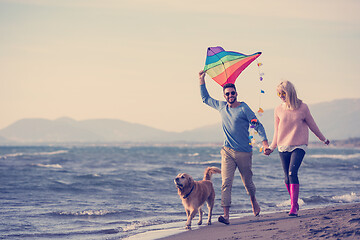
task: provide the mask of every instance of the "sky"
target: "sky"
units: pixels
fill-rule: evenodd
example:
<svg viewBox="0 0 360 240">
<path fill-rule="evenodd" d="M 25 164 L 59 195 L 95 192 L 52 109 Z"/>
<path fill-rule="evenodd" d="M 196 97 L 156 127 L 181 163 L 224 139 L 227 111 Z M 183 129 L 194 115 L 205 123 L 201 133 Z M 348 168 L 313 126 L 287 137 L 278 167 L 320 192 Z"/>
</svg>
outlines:
<svg viewBox="0 0 360 240">
<path fill-rule="evenodd" d="M 204 0 L 60 0 L 0 0 L 0 130 L 23 118 L 44 118 L 53 120 L 67 116 L 79 121 L 90 119 L 117 119 L 148 126 L 167 131 L 180 132 L 221 122 L 218 112 L 202 103 L 200 95 L 198 73 L 204 68 L 207 48 L 213 46 L 222 46 L 225 50 L 241 52 L 248 55 L 257 52 L 263 52 L 258 61 L 262 63 L 263 81 L 259 82 L 259 68 L 254 61 L 236 80 L 239 101 L 244 101 L 256 112 L 258 108 L 272 109 L 281 102 L 276 94 L 276 87 L 283 80 L 288 80 L 295 84 L 299 96 L 306 104 L 312 104 L 346 98 L 359 98 L 360 76 L 360 0 L 272 0 L 243 1 L 239 0 L 222 1 Z M 206 75 L 206 84 L 211 97 L 223 100 L 222 88 Z M 260 94 L 260 90 L 264 90 L 266 94 Z"/>
</svg>

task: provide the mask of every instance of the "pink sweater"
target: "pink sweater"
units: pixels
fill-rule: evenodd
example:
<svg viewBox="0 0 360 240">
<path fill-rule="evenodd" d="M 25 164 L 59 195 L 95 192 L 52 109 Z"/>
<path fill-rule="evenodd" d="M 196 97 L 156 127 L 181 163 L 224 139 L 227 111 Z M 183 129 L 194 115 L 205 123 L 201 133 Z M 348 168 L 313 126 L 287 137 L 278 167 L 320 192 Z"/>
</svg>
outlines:
<svg viewBox="0 0 360 240">
<path fill-rule="evenodd" d="M 308 145 L 309 129 L 322 141 L 326 140 L 324 136 L 319 129 L 314 120 L 307 105 L 303 102 L 298 109 L 294 110 L 286 109 L 284 104 L 280 104 L 274 111 L 274 136 L 270 148 L 274 149 L 278 146 L 291 146 Z"/>
</svg>

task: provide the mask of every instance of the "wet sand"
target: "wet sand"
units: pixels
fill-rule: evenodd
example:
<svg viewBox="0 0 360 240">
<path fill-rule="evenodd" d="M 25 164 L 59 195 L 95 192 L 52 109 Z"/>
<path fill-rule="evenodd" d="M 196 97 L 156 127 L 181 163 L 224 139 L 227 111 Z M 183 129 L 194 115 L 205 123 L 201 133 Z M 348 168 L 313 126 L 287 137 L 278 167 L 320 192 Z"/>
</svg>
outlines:
<svg viewBox="0 0 360 240">
<path fill-rule="evenodd" d="M 182 240 L 187 239 L 206 240 L 255 239 L 339 239 L 360 239 L 360 203 L 344 204 L 331 206 L 320 208 L 299 210 L 299 217 L 289 217 L 286 212 L 281 212 L 266 214 L 262 214 L 258 217 L 250 216 L 239 218 L 230 219 L 230 225 L 225 225 L 216 221 L 218 216 L 214 215 L 212 220 L 213 224 L 210 226 L 203 226 L 195 230 L 190 230 L 178 232 L 174 232 L 174 235 L 162 238 L 154 238 L 152 239 L 173 240 Z M 198 217 L 194 217 L 193 224 L 197 223 Z"/>
</svg>

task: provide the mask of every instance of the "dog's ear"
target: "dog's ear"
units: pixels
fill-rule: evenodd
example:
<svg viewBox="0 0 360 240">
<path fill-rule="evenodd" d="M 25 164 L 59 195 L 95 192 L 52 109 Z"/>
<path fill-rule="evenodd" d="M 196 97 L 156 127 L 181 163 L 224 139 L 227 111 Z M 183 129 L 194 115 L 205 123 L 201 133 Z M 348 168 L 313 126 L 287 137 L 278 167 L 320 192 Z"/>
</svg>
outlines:
<svg viewBox="0 0 360 240">
<path fill-rule="evenodd" d="M 194 181 L 192 177 L 190 176 L 188 176 L 188 183 L 189 187 L 192 187 L 194 185 Z"/>
</svg>

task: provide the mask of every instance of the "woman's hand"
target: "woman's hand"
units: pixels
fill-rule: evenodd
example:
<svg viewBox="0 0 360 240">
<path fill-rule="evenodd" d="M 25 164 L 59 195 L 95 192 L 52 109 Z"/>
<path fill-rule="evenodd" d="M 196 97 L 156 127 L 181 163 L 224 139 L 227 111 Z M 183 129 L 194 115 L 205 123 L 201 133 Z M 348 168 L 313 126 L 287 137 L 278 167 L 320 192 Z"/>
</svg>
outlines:
<svg viewBox="0 0 360 240">
<path fill-rule="evenodd" d="M 269 155 L 274 151 L 270 148 L 266 148 L 264 151 L 265 156 L 266 155 Z"/>
</svg>

